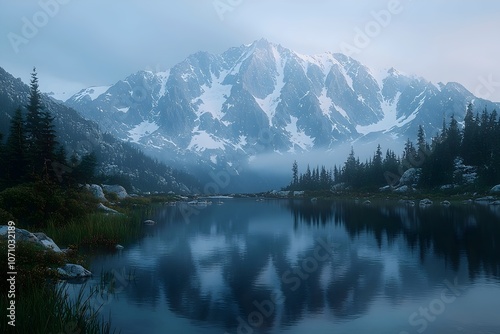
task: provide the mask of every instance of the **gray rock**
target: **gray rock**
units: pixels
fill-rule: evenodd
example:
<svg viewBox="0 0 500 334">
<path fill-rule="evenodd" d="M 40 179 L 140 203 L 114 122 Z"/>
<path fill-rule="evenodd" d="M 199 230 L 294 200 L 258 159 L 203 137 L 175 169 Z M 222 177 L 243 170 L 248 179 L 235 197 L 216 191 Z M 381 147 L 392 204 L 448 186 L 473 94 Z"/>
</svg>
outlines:
<svg viewBox="0 0 500 334">
<path fill-rule="evenodd" d="M 406 185 L 404 185 L 395 189 L 394 190 L 393 192 L 398 193 L 404 193 L 408 192 L 412 190 L 412 188 Z"/>
<path fill-rule="evenodd" d="M 41 245 L 45 248 L 52 250 L 55 252 L 59 253 L 63 252 L 61 250 L 53 240 L 43 233 L 32 233 L 24 229 L 15 228 L 15 234 L 16 242 L 30 242 Z M 8 234 L 8 226 L 0 226 L 0 238 L 6 239 Z"/>
<path fill-rule="evenodd" d="M 415 201 L 411 200 L 400 199 L 398 202 L 401 204 L 412 206 L 416 205 L 415 204 Z"/>
<path fill-rule="evenodd" d="M 495 186 L 489 191 L 492 193 L 500 193 L 500 184 Z"/>
<path fill-rule="evenodd" d="M 61 278 L 65 279 L 86 278 L 92 276 L 92 273 L 86 269 L 79 265 L 73 264 L 66 264 L 65 266 L 61 268 L 57 268 L 57 271 L 61 277 Z"/>
<path fill-rule="evenodd" d="M 103 211 L 107 213 L 114 214 L 120 214 L 119 212 L 115 210 L 108 207 L 107 207 L 101 203 L 99 203 L 97 208 L 98 210 Z"/>
<path fill-rule="evenodd" d="M 491 202 L 495 201 L 495 197 L 491 196 L 487 196 L 483 197 L 475 199 L 475 202 L 481 204 L 489 204 Z"/>
<path fill-rule="evenodd" d="M 451 203 L 447 200 L 443 201 L 440 203 L 440 204 L 447 207 L 451 205 Z"/>
<path fill-rule="evenodd" d="M 39 239 L 37 240 L 47 248 L 49 248 L 58 253 L 61 253 L 62 251 L 53 240 L 44 233 L 40 232 L 38 233 L 32 233 Z"/>
<path fill-rule="evenodd" d="M 126 190 L 122 186 L 118 185 L 102 185 L 102 189 L 107 192 L 116 194 L 119 199 L 121 200 L 126 198 L 129 197 L 129 196 Z"/>
<path fill-rule="evenodd" d="M 402 186 L 406 185 L 407 186 L 411 186 L 418 183 L 421 173 L 421 168 L 410 168 L 404 172 L 399 181 L 399 182 L 398 186 Z"/>
<path fill-rule="evenodd" d="M 426 199 L 421 200 L 419 203 L 420 206 L 428 206 L 433 204 L 433 200 L 432 202 L 431 200 L 426 198 Z"/>
<path fill-rule="evenodd" d="M 91 192 L 94 197 L 100 201 L 106 202 L 107 200 L 105 197 L 102 187 L 96 184 L 91 184 L 93 185 L 88 185 L 86 186 L 89 191 Z"/>
</svg>

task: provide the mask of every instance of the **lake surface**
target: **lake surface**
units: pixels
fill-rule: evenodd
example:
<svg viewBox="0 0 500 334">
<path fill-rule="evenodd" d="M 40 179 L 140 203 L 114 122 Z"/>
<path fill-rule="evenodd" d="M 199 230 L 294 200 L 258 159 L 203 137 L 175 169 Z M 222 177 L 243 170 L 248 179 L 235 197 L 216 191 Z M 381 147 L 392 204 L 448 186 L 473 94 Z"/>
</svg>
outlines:
<svg viewBox="0 0 500 334">
<path fill-rule="evenodd" d="M 109 273 L 96 303 L 103 303 L 101 311 L 104 316 L 111 315 L 112 324 L 124 333 L 194 333 L 240 334 L 259 333 L 370 333 L 393 334 L 424 333 L 500 333 L 500 206 L 462 205 L 420 207 L 388 202 L 373 203 L 368 205 L 353 201 L 312 202 L 308 200 L 284 200 L 224 199 L 224 204 L 195 207 L 184 204 L 156 207 L 147 218 L 154 219 L 159 224 L 145 227 L 145 237 L 113 254 L 101 255 L 93 259 L 91 271 L 95 274 L 90 284 L 99 284 L 102 271 Z"/>
</svg>

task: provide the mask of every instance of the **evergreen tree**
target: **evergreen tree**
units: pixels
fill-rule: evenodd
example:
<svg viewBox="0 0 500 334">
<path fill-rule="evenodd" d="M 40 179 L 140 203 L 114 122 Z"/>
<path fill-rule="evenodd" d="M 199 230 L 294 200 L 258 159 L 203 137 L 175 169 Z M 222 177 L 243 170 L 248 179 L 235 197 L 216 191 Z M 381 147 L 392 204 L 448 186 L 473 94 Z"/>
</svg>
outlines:
<svg viewBox="0 0 500 334">
<path fill-rule="evenodd" d="M 299 183 L 298 168 L 297 160 L 296 162 L 295 160 L 292 166 L 292 188 L 296 190 Z"/>
<path fill-rule="evenodd" d="M 6 174 L 9 181 L 15 184 L 23 180 L 26 176 L 27 167 L 26 150 L 26 136 L 23 116 L 20 108 L 17 108 L 13 117 L 11 120 L 10 129 L 10 134 L 7 140 L 5 152 L 6 164 Z"/>
<path fill-rule="evenodd" d="M 73 169 L 72 173 L 73 179 L 77 182 L 82 183 L 86 183 L 91 182 L 95 175 L 95 171 L 97 166 L 97 159 L 95 153 L 92 152 L 84 156 L 83 155 L 81 162 Z"/>
<path fill-rule="evenodd" d="M 459 128 L 458 123 L 452 114 L 449 128 L 446 131 L 446 141 L 449 152 L 447 153 L 448 158 L 454 160 L 459 155 L 462 138 L 461 132 Z"/>
<path fill-rule="evenodd" d="M 372 180 L 371 185 L 376 187 L 380 187 L 383 184 L 384 180 L 383 160 L 382 156 L 382 152 L 380 144 L 378 144 L 377 149 L 373 158 L 371 168 L 371 175 L 370 179 Z"/>
<path fill-rule="evenodd" d="M 29 103 L 26 107 L 27 108 L 26 129 L 28 146 L 27 150 L 29 162 L 30 172 L 33 176 L 37 175 L 41 175 L 45 161 L 44 162 L 42 151 L 41 137 L 42 129 L 42 120 L 41 111 L 42 113 L 41 94 L 39 88 L 36 68 L 33 68 L 33 71 L 31 75 Z"/>
<path fill-rule="evenodd" d="M 476 118 L 474 116 L 472 103 L 468 103 L 467 109 L 464 121 L 463 137 L 462 139 L 461 154 L 463 158 L 466 165 L 472 165 L 477 166 L 479 161 L 479 135 L 480 137 L 479 129 L 479 125 Z"/>
<path fill-rule="evenodd" d="M 417 137 L 417 149 L 419 153 L 419 155 L 426 152 L 427 150 L 426 151 L 427 146 L 425 138 L 425 133 L 424 129 L 422 125 L 419 125 Z"/>
<path fill-rule="evenodd" d="M 345 163 L 343 170 L 343 180 L 347 185 L 352 186 L 356 185 L 357 184 L 357 180 L 356 179 L 358 176 L 359 165 L 359 160 L 356 159 L 355 156 L 353 148 L 351 146 L 351 150 L 349 155 Z"/>
<path fill-rule="evenodd" d="M 340 181 L 339 169 L 338 171 L 337 165 L 334 165 L 333 176 L 333 180 L 336 184 L 337 183 Z"/>
<path fill-rule="evenodd" d="M 57 146 L 56 135 L 53 123 L 54 119 L 48 111 L 44 111 L 41 101 L 41 94 L 39 88 L 36 70 L 34 67 L 31 77 L 29 102 L 27 108 L 26 129 L 28 146 L 27 147 L 27 152 L 30 168 L 30 173 L 36 178 L 44 178 L 49 179 L 55 177 L 51 169 L 51 165 L 55 157 L 55 150 Z"/>
</svg>

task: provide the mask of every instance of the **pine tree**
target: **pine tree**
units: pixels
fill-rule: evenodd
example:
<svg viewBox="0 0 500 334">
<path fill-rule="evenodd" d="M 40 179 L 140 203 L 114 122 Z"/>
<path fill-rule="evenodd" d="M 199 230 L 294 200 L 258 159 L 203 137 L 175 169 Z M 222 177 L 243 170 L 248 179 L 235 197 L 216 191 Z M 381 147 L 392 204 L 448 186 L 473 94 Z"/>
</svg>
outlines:
<svg viewBox="0 0 500 334">
<path fill-rule="evenodd" d="M 26 130 L 28 143 L 27 152 L 30 168 L 30 172 L 34 178 L 54 179 L 54 175 L 51 169 L 51 165 L 55 160 L 55 150 L 57 146 L 56 135 L 53 122 L 54 120 L 49 111 L 43 110 L 36 69 L 34 67 L 31 77 L 29 102 L 27 106 Z"/>
<path fill-rule="evenodd" d="M 31 75 L 29 103 L 26 107 L 27 109 L 26 126 L 27 140 L 28 144 L 27 151 L 30 168 L 30 172 L 33 176 L 40 175 L 43 169 L 44 163 L 41 144 L 42 120 L 41 111 L 42 113 L 41 94 L 39 88 L 36 68 L 33 68 L 33 71 Z"/>
<path fill-rule="evenodd" d="M 294 190 L 296 190 L 298 186 L 299 182 L 298 170 L 298 166 L 297 161 L 294 161 L 293 165 L 292 166 L 292 186 Z"/>
<path fill-rule="evenodd" d="M 425 138 L 425 133 L 424 129 L 422 125 L 419 125 L 417 137 L 417 149 L 419 152 L 419 154 L 426 152 L 426 146 L 427 146 Z"/>
<path fill-rule="evenodd" d="M 26 150 L 26 136 L 24 122 L 21 109 L 17 108 L 13 117 L 11 120 L 10 129 L 10 134 L 7 140 L 5 151 L 6 165 L 6 174 L 9 181 L 15 184 L 23 180 L 26 176 L 27 167 Z"/>
<path fill-rule="evenodd" d="M 449 128 L 446 131 L 446 138 L 447 146 L 449 150 L 449 158 L 453 160 L 459 155 L 462 138 L 461 132 L 459 128 L 458 123 L 452 114 Z"/>
<path fill-rule="evenodd" d="M 349 155 L 345 163 L 343 171 L 343 180 L 346 184 L 350 186 L 354 186 L 356 183 L 356 178 L 358 175 L 359 160 L 356 160 L 353 148 L 351 146 L 351 150 Z"/>
<path fill-rule="evenodd" d="M 477 166 L 479 159 L 479 125 L 476 118 L 474 116 L 472 103 L 469 103 L 467 107 L 466 116 L 465 114 L 464 123 L 463 136 L 461 149 L 461 153 L 465 164 Z"/>
</svg>

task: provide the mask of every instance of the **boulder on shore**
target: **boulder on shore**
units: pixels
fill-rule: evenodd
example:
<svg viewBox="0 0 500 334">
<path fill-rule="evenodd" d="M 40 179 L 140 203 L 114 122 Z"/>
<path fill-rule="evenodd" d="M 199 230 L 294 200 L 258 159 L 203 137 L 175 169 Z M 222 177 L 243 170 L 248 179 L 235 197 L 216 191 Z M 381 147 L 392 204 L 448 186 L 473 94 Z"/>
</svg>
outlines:
<svg viewBox="0 0 500 334">
<path fill-rule="evenodd" d="M 15 238 L 16 242 L 23 242 L 21 241 L 31 242 L 43 246 L 44 248 L 52 250 L 57 253 L 62 253 L 61 249 L 57 246 L 53 240 L 43 233 L 32 233 L 24 229 L 15 228 Z M 0 239 L 7 239 L 8 237 L 9 226 L 5 225 L 0 227 Z"/>
<path fill-rule="evenodd" d="M 63 253 L 63 252 L 52 239 L 45 234 L 40 232 L 36 233 L 32 233 L 28 231 L 23 229 L 15 228 L 15 238 L 16 242 L 31 242 L 42 246 L 48 250 L 53 251 L 57 253 Z M 91 272 L 79 265 L 73 264 L 66 264 L 61 268 L 57 268 L 58 273 L 63 279 L 67 279 L 84 278 L 89 277 L 93 274 Z M 9 226 L 5 225 L 0 227 L 0 239 L 8 239 Z M 12 227 L 9 228 L 12 230 Z"/>
<path fill-rule="evenodd" d="M 121 213 L 115 210 L 108 207 L 107 207 L 101 203 L 99 203 L 97 209 L 104 212 L 112 214 L 121 214 Z"/>
<path fill-rule="evenodd" d="M 500 184 L 498 185 L 497 185 L 493 187 L 492 188 L 490 191 L 490 193 L 499 193 L 500 195 Z"/>
<path fill-rule="evenodd" d="M 105 197 L 102 187 L 96 184 L 92 184 L 90 185 L 86 185 L 85 187 L 91 192 L 94 197 L 100 201 L 107 202 L 107 200 Z"/>
<path fill-rule="evenodd" d="M 410 168 L 404 172 L 399 181 L 398 187 L 399 186 L 404 186 L 404 185 L 408 186 L 412 186 L 416 184 L 418 184 L 420 178 L 421 172 L 421 168 Z"/>
<path fill-rule="evenodd" d="M 426 199 L 421 200 L 419 203 L 420 206 L 428 206 L 433 204 L 433 200 L 432 202 L 431 200 L 426 198 Z"/>
<path fill-rule="evenodd" d="M 80 265 L 72 264 L 66 264 L 61 268 L 57 268 L 57 272 L 62 277 L 60 278 L 67 279 L 86 278 L 92 276 L 92 273 Z"/>
<path fill-rule="evenodd" d="M 125 188 L 119 185 L 102 185 L 102 189 L 107 192 L 109 193 L 113 193 L 117 195 L 118 199 L 122 200 L 128 197 L 130 197 L 129 196 Z"/>
</svg>

